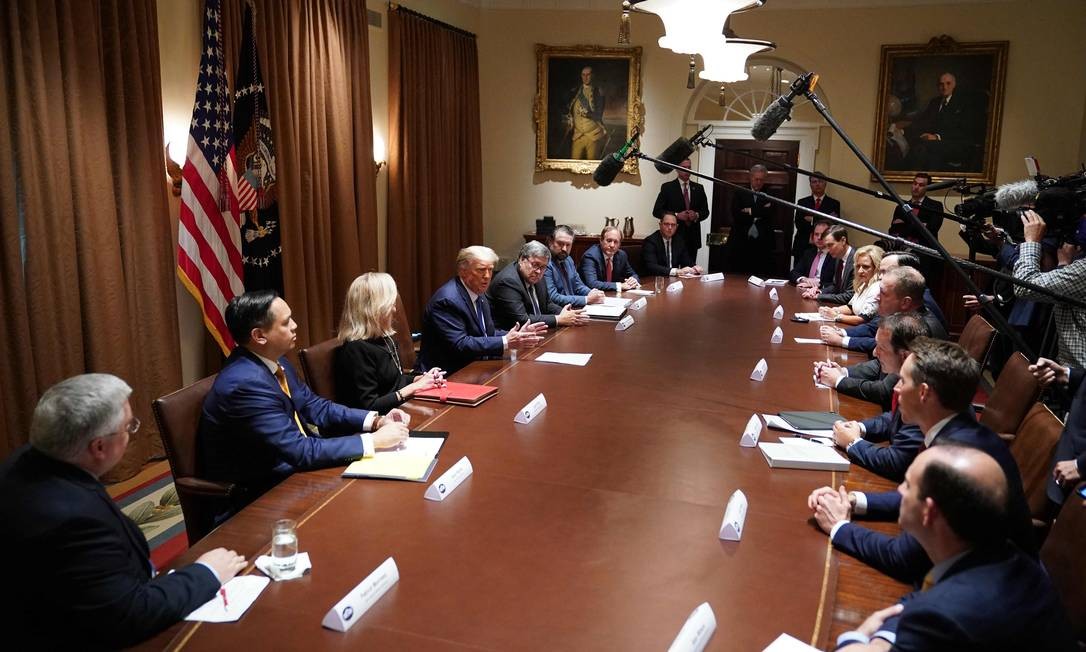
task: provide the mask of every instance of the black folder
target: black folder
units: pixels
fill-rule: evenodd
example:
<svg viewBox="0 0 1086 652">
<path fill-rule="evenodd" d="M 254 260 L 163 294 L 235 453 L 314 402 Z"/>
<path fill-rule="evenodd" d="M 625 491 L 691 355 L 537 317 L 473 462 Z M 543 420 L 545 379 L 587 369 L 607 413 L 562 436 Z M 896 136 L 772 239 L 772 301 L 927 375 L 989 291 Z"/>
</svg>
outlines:
<svg viewBox="0 0 1086 652">
<path fill-rule="evenodd" d="M 811 411 L 782 411 L 778 415 L 792 427 L 801 430 L 827 430 L 832 429 L 833 425 L 836 421 L 845 420 L 841 415 L 833 412 Z"/>
</svg>

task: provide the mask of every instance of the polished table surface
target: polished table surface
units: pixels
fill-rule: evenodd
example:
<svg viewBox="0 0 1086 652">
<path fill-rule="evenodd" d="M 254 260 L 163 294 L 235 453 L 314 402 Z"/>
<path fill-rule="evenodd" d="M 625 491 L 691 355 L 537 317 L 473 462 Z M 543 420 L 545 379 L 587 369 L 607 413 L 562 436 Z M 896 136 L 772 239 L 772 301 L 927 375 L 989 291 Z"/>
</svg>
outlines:
<svg viewBox="0 0 1086 652">
<path fill-rule="evenodd" d="M 146 644 L 146 648 L 237 649 L 257 641 L 279 647 L 390 649 L 666 649 L 696 605 L 708 600 L 719 623 L 708 650 L 761 650 L 782 632 L 824 646 L 836 621 L 863 617 L 833 609 L 839 563 L 825 536 L 811 525 L 805 497 L 817 486 L 842 483 L 842 473 L 770 469 L 757 448 L 740 448 L 737 441 L 752 413 L 795 409 L 836 409 L 836 393 L 813 386 L 810 361 L 830 354 L 825 346 L 794 344 L 793 336 L 816 336 L 815 325 L 773 320 L 769 290 L 730 276 L 725 283 L 684 282 L 684 291 L 651 296 L 629 331 L 617 332 L 609 321 L 552 332 L 544 345 L 513 360 L 478 362 L 459 372 L 454 379 L 498 386 L 498 395 L 475 409 L 408 402 L 413 428 L 450 432 L 431 481 L 466 454 L 475 473 L 442 503 L 423 500 L 425 483 L 339 479 L 340 468 L 295 474 L 196 545 L 177 562 L 183 563 L 212 547 L 225 545 L 252 559 L 267 552 L 272 522 L 279 517 L 298 518 L 300 549 L 309 553 L 315 569 L 301 580 L 271 584 L 238 624 L 179 624 Z M 349 632 L 340 634 L 320 627 L 325 612 L 390 555 L 397 561 L 401 579 Z M 718 534 L 726 501 L 739 488 L 750 502 L 741 542 L 720 541 Z M 544 351 L 593 353 L 585 368 L 533 362 Z M 542 391 L 549 405 L 530 425 L 513 424 L 514 413 Z M 786 313 L 814 308 L 793 287 L 778 288 Z M 770 366 L 764 383 L 749 380 L 750 371 L 763 356 Z M 847 417 L 873 411 L 867 406 L 845 403 Z M 770 345 L 771 331 L 781 325 L 786 341 Z M 778 433 L 764 431 L 762 441 L 774 441 Z"/>
</svg>

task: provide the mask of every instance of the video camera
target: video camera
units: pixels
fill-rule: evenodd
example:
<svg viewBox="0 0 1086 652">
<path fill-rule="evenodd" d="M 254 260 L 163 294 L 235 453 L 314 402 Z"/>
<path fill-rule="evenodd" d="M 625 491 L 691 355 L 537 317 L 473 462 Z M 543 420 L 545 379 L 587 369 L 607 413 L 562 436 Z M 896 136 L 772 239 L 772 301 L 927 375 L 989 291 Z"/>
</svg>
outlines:
<svg viewBox="0 0 1086 652">
<path fill-rule="evenodd" d="M 1047 227 L 1047 233 L 1062 243 L 1068 242 L 1086 246 L 1086 224 L 1082 221 L 1086 212 L 1086 168 L 1074 174 L 1060 177 L 1038 175 L 1032 179 L 1006 184 L 994 189 L 990 189 L 967 199 L 954 208 L 954 212 L 967 220 L 966 231 L 979 233 L 987 218 L 991 218 L 993 224 L 1007 232 L 1016 242 L 1023 239 L 1022 211 L 1030 207 L 1041 216 Z"/>
</svg>

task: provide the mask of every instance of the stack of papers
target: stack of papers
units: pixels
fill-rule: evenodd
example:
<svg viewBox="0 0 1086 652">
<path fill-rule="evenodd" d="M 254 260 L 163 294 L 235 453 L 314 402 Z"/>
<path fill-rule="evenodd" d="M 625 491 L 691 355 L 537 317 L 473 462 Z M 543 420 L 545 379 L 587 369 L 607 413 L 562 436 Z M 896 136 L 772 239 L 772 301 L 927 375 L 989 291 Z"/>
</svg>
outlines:
<svg viewBox="0 0 1086 652">
<path fill-rule="evenodd" d="M 614 306 L 627 307 L 632 301 L 632 299 L 627 299 L 619 297 L 604 297 L 602 305 L 607 306 Z"/>
<path fill-rule="evenodd" d="M 625 306 L 609 305 L 600 305 L 588 305 L 584 307 L 585 312 L 590 318 L 614 321 L 619 320 L 626 311 Z"/>
<path fill-rule="evenodd" d="M 189 621 L 218 622 L 236 622 L 244 614 L 270 582 L 269 578 L 257 575 L 245 575 L 235 577 L 220 588 L 213 598 L 184 618 Z"/>
<path fill-rule="evenodd" d="M 542 362 L 581 366 L 585 366 L 593 355 L 589 353 L 567 353 L 545 352 L 534 359 L 538 362 Z"/>
<path fill-rule="evenodd" d="M 768 414 L 763 414 L 767 427 L 770 428 L 798 434 L 809 437 L 816 437 L 833 438 L 833 433 L 832 429 L 803 429 L 795 428 L 782 418 L 780 416 Z"/>
<path fill-rule="evenodd" d="M 794 317 L 798 319 L 804 319 L 808 321 L 814 322 L 819 321 L 826 321 L 831 322 L 834 320 L 831 318 L 828 319 L 821 316 L 816 312 L 810 312 L 802 313 L 796 312 L 798 313 L 794 313 Z"/>
<path fill-rule="evenodd" d="M 769 286 L 783 286 L 788 285 L 789 281 L 786 279 L 775 279 L 771 278 L 764 281 L 764 285 Z"/>
<path fill-rule="evenodd" d="M 810 470 L 839 471 L 848 471 L 850 467 L 849 461 L 841 456 L 831 447 L 797 438 L 782 438 L 780 443 L 764 442 L 758 445 L 771 468 L 784 468 Z"/>
<path fill-rule="evenodd" d="M 639 289 L 626 290 L 625 293 L 637 296 L 651 296 L 655 293 L 647 290 Z"/>
</svg>

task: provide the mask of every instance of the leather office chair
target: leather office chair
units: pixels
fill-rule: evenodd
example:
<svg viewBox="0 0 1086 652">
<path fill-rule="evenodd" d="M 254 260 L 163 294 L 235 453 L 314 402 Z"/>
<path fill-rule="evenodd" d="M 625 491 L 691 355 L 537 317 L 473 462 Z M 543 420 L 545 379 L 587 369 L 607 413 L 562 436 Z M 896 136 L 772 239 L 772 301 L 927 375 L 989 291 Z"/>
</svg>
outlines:
<svg viewBox="0 0 1086 652">
<path fill-rule="evenodd" d="M 1009 449 L 1018 466 L 1024 490 L 1033 518 L 1044 521 L 1050 518 L 1045 490 L 1050 478 L 1053 453 L 1063 429 L 1063 424 L 1043 403 L 1034 403 L 1017 429 L 1014 440 L 1010 442 Z"/>
<path fill-rule="evenodd" d="M 336 401 L 336 392 L 334 362 L 335 351 L 340 344 L 338 338 L 332 338 L 312 346 L 299 350 L 299 358 L 306 381 L 310 388 L 318 395 L 332 401 Z"/>
<path fill-rule="evenodd" d="M 960 336 L 958 342 L 966 351 L 983 369 L 985 365 L 997 332 L 992 325 L 980 314 L 975 314 L 969 319 Z"/>
<path fill-rule="evenodd" d="M 1076 637 L 1080 642 L 1079 647 L 1083 649 L 1082 641 L 1086 640 L 1086 564 L 1082 564 L 1082 543 L 1086 538 L 1086 509 L 1077 495 L 1072 494 L 1063 505 L 1040 552 L 1041 559 L 1058 593 L 1069 618 Z"/>
<path fill-rule="evenodd" d="M 152 405 L 153 415 L 160 431 L 182 509 L 189 545 L 195 544 L 215 527 L 214 518 L 226 508 L 235 489 L 233 484 L 206 480 L 199 477 L 197 447 L 197 436 L 203 403 L 215 379 L 213 375 L 153 401 Z"/>
<path fill-rule="evenodd" d="M 1001 435 L 1015 433 L 1032 406 L 1038 399 L 1041 389 L 1039 384 L 1028 369 L 1029 361 L 1020 353 L 1016 351 L 1009 359 L 998 377 L 980 416 L 979 421 Z"/>
</svg>

